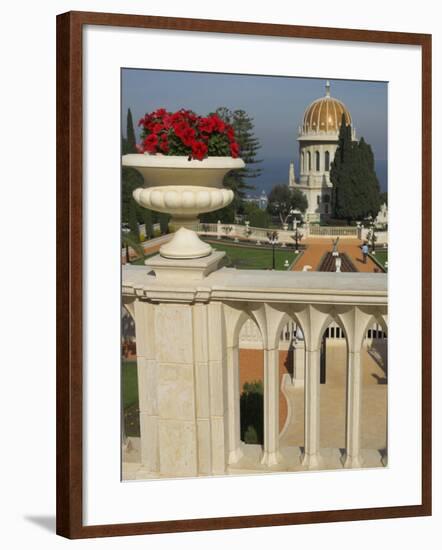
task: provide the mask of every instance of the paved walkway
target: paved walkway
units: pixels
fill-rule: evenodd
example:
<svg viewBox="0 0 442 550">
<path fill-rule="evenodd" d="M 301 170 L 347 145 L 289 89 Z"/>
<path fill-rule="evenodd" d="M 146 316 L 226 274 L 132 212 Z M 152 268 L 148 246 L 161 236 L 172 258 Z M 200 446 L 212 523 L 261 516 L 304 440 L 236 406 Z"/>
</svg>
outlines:
<svg viewBox="0 0 442 550">
<path fill-rule="evenodd" d="M 346 369 L 346 348 L 345 341 L 336 341 L 332 343 L 329 339 L 327 347 L 327 378 L 325 384 L 321 384 L 320 391 L 320 439 L 321 447 L 328 448 L 345 448 Z M 365 349 L 361 355 L 362 362 L 363 386 L 362 391 L 361 448 L 382 450 L 386 446 L 387 405 L 387 386 L 384 372 Z M 291 425 L 287 427 L 281 438 L 281 445 L 286 446 L 304 446 L 304 388 L 290 387 L 287 392 L 293 412 Z"/>
<path fill-rule="evenodd" d="M 317 271 L 326 252 L 332 251 L 333 243 L 334 239 L 330 238 L 321 239 L 317 238 L 313 239 L 311 238 L 304 241 L 306 248 L 301 257 L 295 264 L 292 269 L 294 271 L 303 271 L 305 266 L 310 266 L 310 271 Z M 363 241 L 353 238 L 340 238 L 338 246 L 338 251 L 346 253 L 356 268 L 360 272 L 379 272 L 379 268 L 368 256 L 366 265 L 363 263 L 361 250 L 360 247 Z"/>
</svg>

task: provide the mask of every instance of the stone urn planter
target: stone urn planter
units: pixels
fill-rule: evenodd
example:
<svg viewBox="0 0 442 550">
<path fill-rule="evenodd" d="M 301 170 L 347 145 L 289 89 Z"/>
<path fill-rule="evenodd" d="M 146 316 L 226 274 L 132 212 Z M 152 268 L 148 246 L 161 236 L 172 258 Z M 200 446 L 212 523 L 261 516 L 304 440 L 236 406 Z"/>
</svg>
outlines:
<svg viewBox="0 0 442 550">
<path fill-rule="evenodd" d="M 122 159 L 123 166 L 135 168 L 144 178 L 144 186 L 135 190 L 133 195 L 138 204 L 154 211 L 171 214 L 172 218 L 170 224 L 176 231 L 171 241 L 159 248 L 162 257 L 174 259 L 187 259 L 202 258 L 212 253 L 212 247 L 200 240 L 195 230 L 199 214 L 214 211 L 227 206 L 233 199 L 234 195 L 232 191 L 223 187 L 223 178 L 230 170 L 243 168 L 245 165 L 242 159 L 229 157 L 209 157 L 202 160 L 190 160 L 185 156 L 152 155 L 140 153 L 124 155 Z"/>
</svg>

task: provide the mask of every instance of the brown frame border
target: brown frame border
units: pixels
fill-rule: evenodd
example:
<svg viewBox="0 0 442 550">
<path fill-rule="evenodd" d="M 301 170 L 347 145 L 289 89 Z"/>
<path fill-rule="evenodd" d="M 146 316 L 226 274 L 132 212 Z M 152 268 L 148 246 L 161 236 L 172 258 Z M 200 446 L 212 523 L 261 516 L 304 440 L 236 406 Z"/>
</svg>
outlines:
<svg viewBox="0 0 442 550">
<path fill-rule="evenodd" d="M 57 517 L 56 530 L 58 534 L 70 538 L 82 538 L 253 527 L 421 516 L 431 515 L 431 35 L 410 33 L 209 20 L 85 12 L 69 12 L 57 16 Z M 96 25 L 270 36 L 383 43 L 422 46 L 422 191 L 427 200 L 423 202 L 422 231 L 422 505 L 262 515 L 87 526 L 82 525 L 82 477 L 82 186 L 82 25 Z"/>
</svg>

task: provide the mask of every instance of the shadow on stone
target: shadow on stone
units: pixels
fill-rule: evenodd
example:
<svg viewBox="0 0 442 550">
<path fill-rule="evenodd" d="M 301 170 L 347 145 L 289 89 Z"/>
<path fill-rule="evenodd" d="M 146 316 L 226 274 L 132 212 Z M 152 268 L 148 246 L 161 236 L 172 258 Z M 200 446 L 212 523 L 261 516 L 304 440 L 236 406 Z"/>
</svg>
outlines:
<svg viewBox="0 0 442 550">
<path fill-rule="evenodd" d="M 263 385 L 261 381 L 255 381 L 250 383 L 246 382 L 243 387 L 243 391 L 240 397 L 240 422 L 241 440 L 248 444 L 262 444 L 264 432 L 263 421 L 264 406 L 263 393 Z"/>
</svg>

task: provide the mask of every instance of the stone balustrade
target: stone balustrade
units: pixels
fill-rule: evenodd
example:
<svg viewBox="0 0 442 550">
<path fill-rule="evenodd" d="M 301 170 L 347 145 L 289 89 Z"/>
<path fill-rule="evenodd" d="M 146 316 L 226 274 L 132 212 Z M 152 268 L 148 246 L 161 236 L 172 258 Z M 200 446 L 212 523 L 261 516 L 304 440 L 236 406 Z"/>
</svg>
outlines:
<svg viewBox="0 0 442 550">
<path fill-rule="evenodd" d="M 280 449 L 279 408 L 279 347 L 281 330 L 292 322 L 301 328 L 304 337 L 305 363 L 304 403 L 305 409 L 304 446 L 301 454 L 292 453 L 291 461 L 298 461 L 301 469 L 319 469 L 322 465 L 320 438 L 320 348 L 324 331 L 332 321 L 345 333 L 347 345 L 347 375 L 344 467 L 360 467 L 364 464 L 361 449 L 361 352 L 368 329 L 376 323 L 387 333 L 387 278 L 386 274 L 253 271 L 218 268 L 222 253 L 212 253 L 213 258 L 188 261 L 174 272 L 170 260 L 166 268 L 161 259 L 152 261 L 147 267 L 124 266 L 122 286 L 123 304 L 135 320 L 137 349 L 141 448 L 141 467 L 136 477 L 173 477 L 226 474 L 240 464 L 244 447 L 240 439 L 239 341 L 241 328 L 251 319 L 259 329 L 264 357 L 264 441 L 259 460 L 262 471 L 288 469 L 286 462 L 292 450 Z"/>
</svg>

